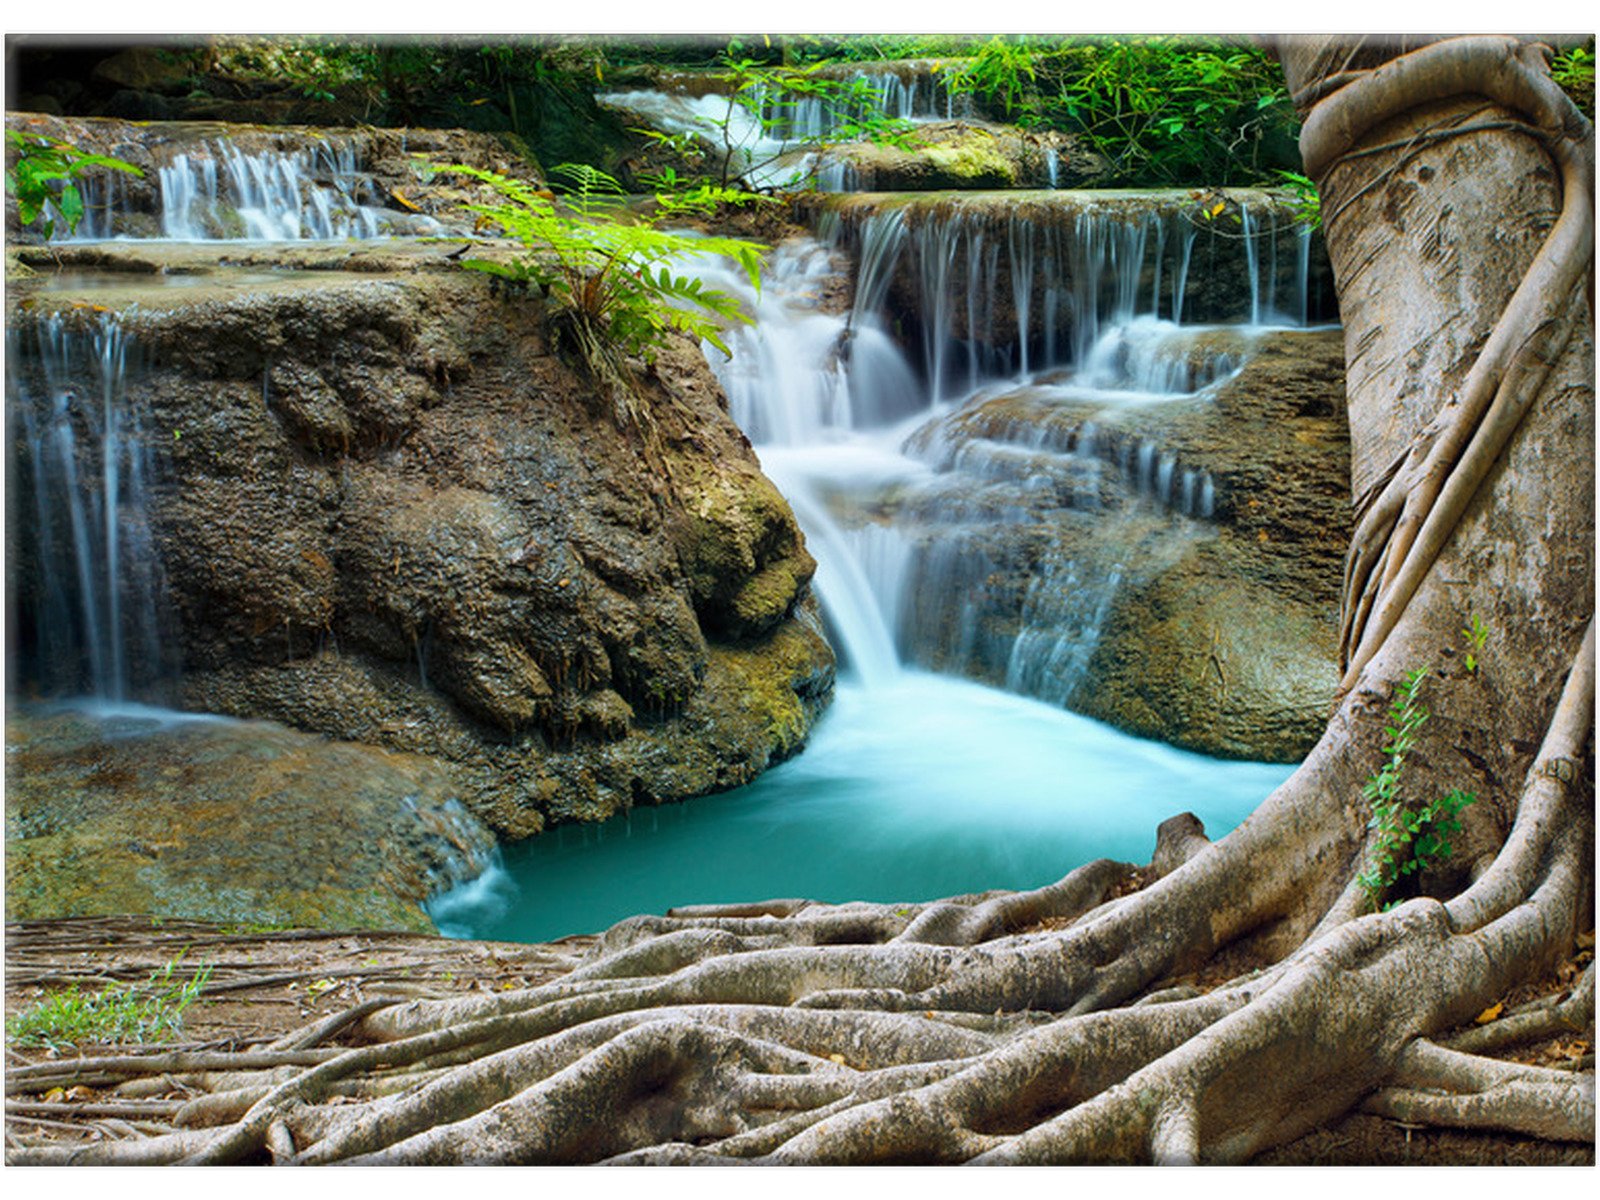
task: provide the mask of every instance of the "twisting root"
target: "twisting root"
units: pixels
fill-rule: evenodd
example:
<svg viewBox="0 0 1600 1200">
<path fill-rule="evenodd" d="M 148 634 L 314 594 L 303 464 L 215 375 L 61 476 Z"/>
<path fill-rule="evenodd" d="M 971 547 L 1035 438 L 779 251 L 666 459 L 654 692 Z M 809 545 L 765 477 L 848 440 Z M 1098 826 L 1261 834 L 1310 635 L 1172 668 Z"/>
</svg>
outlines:
<svg viewBox="0 0 1600 1200">
<path fill-rule="evenodd" d="M 1529 1003 L 1489 1024 L 1470 1028 L 1442 1043 L 1448 1048 L 1474 1054 L 1486 1054 L 1549 1037 L 1591 1031 L 1595 1020 L 1595 965 L 1591 962 L 1570 994 L 1563 997 L 1546 997 Z"/>
<path fill-rule="evenodd" d="M 1594 1077 L 1484 1058 L 1447 1049 L 1419 1038 L 1403 1054 L 1390 1085 L 1373 1094 L 1363 1104 L 1364 1110 L 1403 1121 L 1469 1129 L 1493 1129 L 1553 1140 L 1592 1141 L 1595 1130 Z"/>
<path fill-rule="evenodd" d="M 1562 183 L 1562 211 L 1458 392 L 1380 483 L 1381 489 L 1365 498 L 1347 559 L 1341 630 L 1342 691 L 1349 690 L 1393 629 L 1577 327 L 1578 291 L 1590 277 L 1594 248 L 1593 129 L 1556 85 L 1528 59 L 1534 47 L 1506 37 L 1461 37 L 1433 43 L 1353 78 L 1319 104 L 1306 120 L 1300 143 L 1308 174 L 1322 181 L 1368 130 L 1417 105 L 1464 95 L 1482 95 L 1523 117 L 1559 166 Z"/>
</svg>

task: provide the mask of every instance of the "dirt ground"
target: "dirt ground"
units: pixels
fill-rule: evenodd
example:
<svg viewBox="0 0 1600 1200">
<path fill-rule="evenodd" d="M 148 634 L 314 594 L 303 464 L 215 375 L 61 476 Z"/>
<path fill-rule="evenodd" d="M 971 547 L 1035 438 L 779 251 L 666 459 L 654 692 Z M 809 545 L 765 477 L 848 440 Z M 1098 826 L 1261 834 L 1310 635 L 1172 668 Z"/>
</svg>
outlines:
<svg viewBox="0 0 1600 1200">
<path fill-rule="evenodd" d="M 149 1136 L 168 1128 L 165 1120 L 187 1096 L 181 1084 L 148 1086 L 137 1098 L 107 1094 L 112 1081 L 27 1092 L 11 1076 L 15 1068 L 79 1055 L 237 1052 L 261 1046 L 377 996 L 433 997 L 527 987 L 549 981 L 576 967 L 595 939 L 577 936 L 539 945 L 460 941 L 411 933 L 263 931 L 201 923 L 123 917 L 27 922 L 6 925 L 5 1009 L 8 1019 L 49 991 L 76 985 L 85 991 L 115 982 L 139 982 L 176 960 L 175 979 L 208 965 L 213 969 L 204 992 L 186 1014 L 181 1041 L 138 1047 L 14 1048 L 7 1038 L 7 1146 Z M 1357 1113 L 1259 1157 L 1258 1164 L 1286 1165 L 1594 1165 L 1594 1145 L 1543 1142 L 1519 1136 L 1436 1130 Z M 1521 1061 L 1594 1070 L 1590 1034 L 1519 1046 L 1511 1057 Z M 1569 985 L 1592 956 L 1592 943 L 1550 977 L 1505 998 L 1505 1009 Z"/>
</svg>

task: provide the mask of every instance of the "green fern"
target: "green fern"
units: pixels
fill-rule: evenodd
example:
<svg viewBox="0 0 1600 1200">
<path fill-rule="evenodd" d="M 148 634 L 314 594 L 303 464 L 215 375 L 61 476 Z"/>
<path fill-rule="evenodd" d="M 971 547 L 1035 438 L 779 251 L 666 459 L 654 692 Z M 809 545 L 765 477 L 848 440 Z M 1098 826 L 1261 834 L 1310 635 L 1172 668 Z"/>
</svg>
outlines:
<svg viewBox="0 0 1600 1200">
<path fill-rule="evenodd" d="M 472 212 L 527 247 L 530 253 L 512 260 L 464 259 L 461 265 L 524 286 L 535 285 L 552 306 L 554 321 L 598 378 L 625 385 L 630 377 L 626 360 L 635 355 L 649 362 L 671 330 L 705 340 L 728 355 L 722 332 L 728 324 L 748 320 L 735 298 L 710 288 L 682 270 L 682 263 L 702 255 L 725 255 L 741 265 L 754 287 L 759 287 L 763 246 L 737 238 L 693 236 L 661 229 L 647 221 L 631 219 L 622 202 L 625 193 L 611 176 L 583 164 L 565 164 L 555 172 L 564 183 L 564 208 L 549 191 L 487 171 L 457 165 L 439 169 L 477 179 L 498 193 L 504 203 L 467 205 Z"/>
</svg>

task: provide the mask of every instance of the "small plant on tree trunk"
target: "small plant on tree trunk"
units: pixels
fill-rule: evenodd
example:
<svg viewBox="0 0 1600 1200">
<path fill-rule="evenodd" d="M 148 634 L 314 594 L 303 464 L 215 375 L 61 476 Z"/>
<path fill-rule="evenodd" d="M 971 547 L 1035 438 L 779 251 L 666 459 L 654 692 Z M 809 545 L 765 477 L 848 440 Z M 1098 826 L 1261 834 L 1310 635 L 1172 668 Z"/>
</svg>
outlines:
<svg viewBox="0 0 1600 1200">
<path fill-rule="evenodd" d="M 1376 904 L 1391 886 L 1453 853 L 1449 837 L 1460 830 L 1459 813 L 1477 798 L 1459 789 L 1419 806 L 1406 800 L 1400 786 L 1406 760 L 1429 713 L 1417 698 L 1430 671 L 1425 668 L 1410 672 L 1397 688 L 1389 710 L 1388 741 L 1383 748 L 1389 759 L 1364 785 L 1363 793 L 1373 807 L 1369 828 L 1374 832 L 1365 870 L 1357 880 Z"/>
</svg>

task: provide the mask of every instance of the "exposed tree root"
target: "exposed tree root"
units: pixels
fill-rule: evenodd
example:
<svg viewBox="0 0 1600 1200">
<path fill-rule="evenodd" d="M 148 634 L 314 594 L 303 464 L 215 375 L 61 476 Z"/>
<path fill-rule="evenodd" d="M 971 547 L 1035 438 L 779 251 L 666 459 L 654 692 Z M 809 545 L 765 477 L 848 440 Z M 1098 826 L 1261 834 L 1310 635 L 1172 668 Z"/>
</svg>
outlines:
<svg viewBox="0 0 1600 1200">
<path fill-rule="evenodd" d="M 1595 1018 L 1595 970 L 1592 962 L 1572 992 L 1564 997 L 1552 996 L 1530 1002 L 1495 1022 L 1469 1029 L 1446 1040 L 1443 1044 L 1449 1048 L 1473 1054 L 1488 1054 L 1548 1037 L 1592 1031 Z"/>
<path fill-rule="evenodd" d="M 1403 1053 L 1390 1084 L 1366 1099 L 1364 1110 L 1403 1121 L 1459 1128 L 1490 1128 L 1555 1140 L 1586 1140 L 1594 1137 L 1595 1119 L 1594 1077 L 1494 1060 L 1443 1048 L 1420 1038 Z"/>
<path fill-rule="evenodd" d="M 1092 1011 L 1043 962 L 1091 963 L 1105 924 L 1160 905 L 1164 891 L 1191 893 L 1209 858 L 1226 859 L 1232 837 L 1202 851 L 1159 883 L 1056 932 L 1000 934 L 970 948 L 907 944 L 895 930 L 870 945 L 814 946 L 812 922 L 794 921 L 795 947 L 772 947 L 779 930 L 763 926 L 760 949 L 729 947 L 727 929 L 672 928 L 653 939 L 679 946 L 698 931 L 715 935 L 716 957 L 644 956 L 635 922 L 580 976 L 525 992 L 468 1001 L 417 1002 L 340 1015 L 345 1022 L 385 1041 L 340 1052 L 286 1050 L 260 1055 L 134 1055 L 115 1069 L 130 1074 L 222 1066 L 286 1073 L 281 1080 L 229 1091 L 174 1115 L 174 1124 L 221 1125 L 65 1150 L 13 1149 L 12 1162 L 336 1162 L 441 1163 L 623 1161 L 916 1162 L 1237 1161 L 1339 1114 L 1363 1099 L 1389 1115 L 1562 1138 L 1593 1136 L 1592 1077 L 1496 1063 L 1418 1040 L 1462 1022 L 1512 984 L 1523 963 L 1571 944 L 1582 899 L 1585 822 L 1572 813 L 1575 788 L 1546 767 L 1576 751 L 1593 717 L 1592 634 L 1581 650 L 1528 790 L 1527 829 L 1507 842 L 1508 872 L 1529 871 L 1521 902 L 1505 906 L 1492 869 L 1458 925 L 1447 905 L 1427 898 L 1342 923 L 1268 968 L 1200 996 Z M 19 1084 L 108 1068 L 97 1060 L 14 1072 Z M 429 1071 L 392 1095 L 378 1094 L 402 1067 Z M 1042 892 L 1073 895 L 1099 864 Z M 677 922 L 758 919 L 710 911 Z M 1071 976 L 1093 996 L 1093 972 Z M 1169 823 L 1192 847 L 1193 826 Z M 1425 975 L 1451 986 L 1415 988 Z M 1020 976 L 1033 986 L 996 986 Z"/>
</svg>

